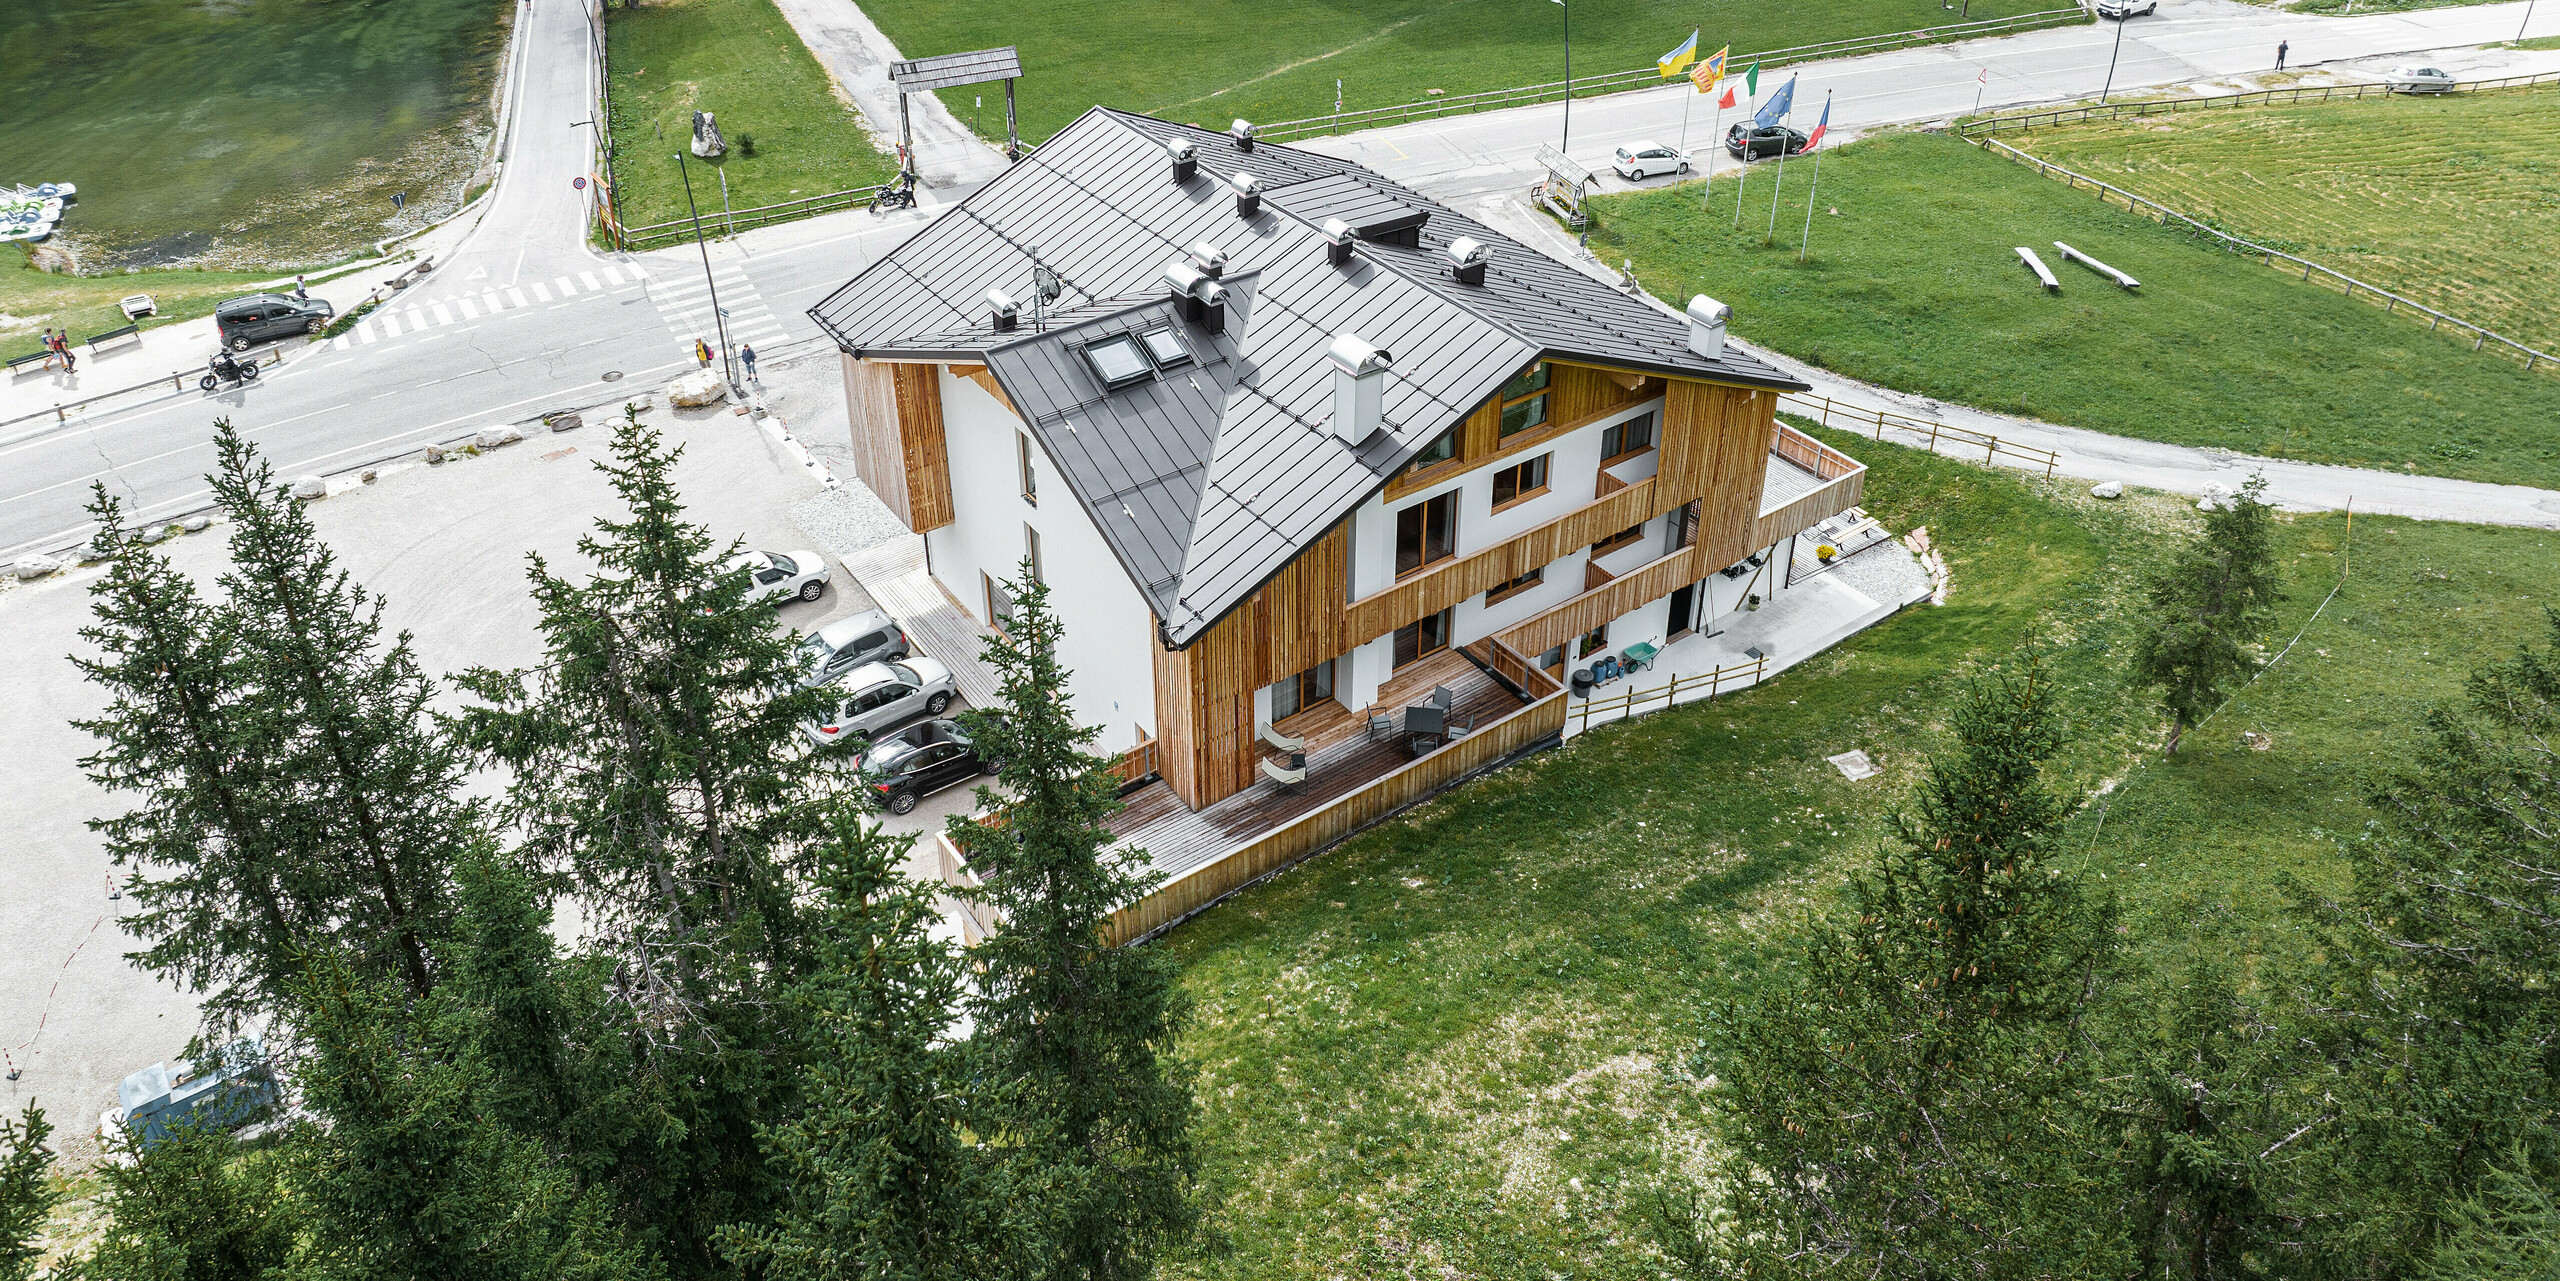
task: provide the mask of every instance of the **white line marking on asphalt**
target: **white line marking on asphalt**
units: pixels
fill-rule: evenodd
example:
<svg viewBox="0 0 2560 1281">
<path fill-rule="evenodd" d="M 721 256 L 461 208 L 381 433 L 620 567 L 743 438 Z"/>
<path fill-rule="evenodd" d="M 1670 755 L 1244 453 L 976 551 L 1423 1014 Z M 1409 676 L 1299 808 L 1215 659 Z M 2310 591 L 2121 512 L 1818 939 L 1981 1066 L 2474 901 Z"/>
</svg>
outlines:
<svg viewBox="0 0 2560 1281">
<path fill-rule="evenodd" d="M 421 331 L 428 326 L 430 322 L 426 314 L 417 308 L 410 308 L 403 313 L 403 317 L 408 327 L 407 332 L 414 333 Z"/>
<path fill-rule="evenodd" d="M 581 281 L 591 290 L 600 290 L 604 287 L 595 273 L 590 271 L 583 271 L 578 274 Z"/>
<path fill-rule="evenodd" d="M 602 268 L 603 276 L 615 286 L 620 286 L 626 283 L 622 275 L 616 266 L 609 264 Z"/>
<path fill-rule="evenodd" d="M 431 303 L 429 309 L 434 319 L 434 323 L 440 325 L 452 323 L 455 318 L 450 310 L 441 302 Z"/>
<path fill-rule="evenodd" d="M 526 295 L 522 289 L 511 287 L 505 291 L 511 304 L 517 307 L 530 305 Z"/>
<path fill-rule="evenodd" d="M 331 343 L 332 350 L 345 350 L 350 346 L 352 334 L 342 334 Z"/>
<path fill-rule="evenodd" d="M 378 325 L 373 321 L 369 319 L 358 326 L 352 333 L 361 343 L 369 345 L 379 340 Z"/>
<path fill-rule="evenodd" d="M 552 302 L 552 296 L 545 286 L 543 282 L 535 282 L 530 287 L 537 301 L 547 303 Z"/>
<path fill-rule="evenodd" d="M 554 288 L 564 296 L 574 295 L 578 290 L 575 283 L 568 275 L 564 275 L 553 282 Z"/>
<path fill-rule="evenodd" d="M 491 290 L 484 295 L 481 301 L 486 310 L 493 314 L 502 309 L 505 305 L 496 290 Z"/>
<path fill-rule="evenodd" d="M 83 480 L 72 480 L 29 491 L 0 500 L 0 505 L 60 488 L 66 485 L 83 483 Z M 283 425 L 350 407 L 355 402 L 349 402 L 318 411 L 313 411 L 266 426 L 270 427 Z M 151 457 L 120 465 L 135 466 L 183 452 L 188 448 L 200 448 L 211 444 L 209 440 L 197 445 L 188 446 Z M 0 454 L 13 453 L 45 443 L 59 437 L 50 437 L 43 439 L 25 442 L 8 450 L 0 450 Z M 249 429 L 254 432 L 265 427 Z M 87 430 L 95 431 L 94 426 Z"/>
<path fill-rule="evenodd" d="M 477 319 L 480 314 L 474 299 L 467 297 L 460 298 L 457 304 L 464 318 L 469 319 Z"/>
</svg>

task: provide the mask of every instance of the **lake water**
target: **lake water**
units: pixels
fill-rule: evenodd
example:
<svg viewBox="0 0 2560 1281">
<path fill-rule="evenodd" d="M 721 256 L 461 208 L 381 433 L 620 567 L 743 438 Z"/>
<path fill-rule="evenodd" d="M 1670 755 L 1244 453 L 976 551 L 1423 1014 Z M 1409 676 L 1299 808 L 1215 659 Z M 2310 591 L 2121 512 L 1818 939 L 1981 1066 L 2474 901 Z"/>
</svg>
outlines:
<svg viewBox="0 0 2560 1281">
<path fill-rule="evenodd" d="M 283 266 L 340 257 L 455 208 L 480 162 L 512 0 L 0 0 L 0 184 L 72 181 L 80 194 L 59 235 L 79 256 L 84 269 L 132 265 Z M 407 194 L 407 210 L 394 216 L 394 192 Z"/>
</svg>

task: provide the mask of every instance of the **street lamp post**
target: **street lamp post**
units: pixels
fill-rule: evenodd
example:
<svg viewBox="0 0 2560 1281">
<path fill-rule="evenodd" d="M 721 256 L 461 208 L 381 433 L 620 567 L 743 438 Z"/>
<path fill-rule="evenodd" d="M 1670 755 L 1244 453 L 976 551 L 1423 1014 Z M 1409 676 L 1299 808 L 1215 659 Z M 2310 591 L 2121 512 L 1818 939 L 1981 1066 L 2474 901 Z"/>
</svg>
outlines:
<svg viewBox="0 0 2560 1281">
<path fill-rule="evenodd" d="M 2125 26 L 2130 17 L 2119 17 L 2116 37 L 2111 52 L 2109 69 L 2099 102 L 2105 105 L 2112 86 L 2112 78 L 2115 71 Z"/>
<path fill-rule="evenodd" d="M 679 162 L 698 248 L 701 254 L 718 338 L 725 379 L 734 391 L 737 381 L 732 351 L 725 325 L 725 314 L 718 303 L 716 285 L 708 258 L 707 245 L 702 232 L 699 210 L 690 187 L 689 168 L 683 151 L 674 154 Z"/>
<path fill-rule="evenodd" d="M 1563 125 L 1559 153 L 1569 152 L 1570 128 L 1570 117 L 1573 83 L 1571 72 L 1570 51 L 1570 6 L 1567 0 L 1551 0 L 1565 10 L 1563 25 L 1565 86 Z"/>
<path fill-rule="evenodd" d="M 2536 0 L 2528 0 L 2528 6 L 2519 27 L 2519 31 L 2516 41 L 2520 44 L 2526 37 L 2525 32 L 2529 26 L 2530 19 Z"/>
</svg>

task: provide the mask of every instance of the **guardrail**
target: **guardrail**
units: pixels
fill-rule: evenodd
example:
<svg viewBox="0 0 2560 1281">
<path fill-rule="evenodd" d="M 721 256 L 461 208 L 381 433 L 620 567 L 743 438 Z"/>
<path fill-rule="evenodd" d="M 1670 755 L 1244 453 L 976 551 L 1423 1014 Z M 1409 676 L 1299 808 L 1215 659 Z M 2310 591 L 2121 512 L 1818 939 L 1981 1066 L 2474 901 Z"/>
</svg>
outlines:
<svg viewBox="0 0 2560 1281">
<path fill-rule="evenodd" d="M 59 402 L 53 406 L 0 421 L 1 428 L 49 416 L 55 417 L 58 423 L 67 423 L 70 411 L 141 391 L 156 390 L 164 380 L 170 385 L 170 395 L 183 394 L 188 379 L 200 377 L 205 371 L 204 365 L 173 371 L 164 378 L 158 377 L 70 402 Z M 250 361 L 264 368 L 283 364 L 284 354 L 281 345 L 249 357 Z"/>
<path fill-rule="evenodd" d="M 885 185 L 822 194 L 779 203 L 722 213 L 717 220 L 724 234 L 733 234 L 741 224 L 753 228 L 839 210 L 870 207 Z M 679 242 L 694 235 L 694 219 L 686 218 L 628 228 L 608 221 L 608 229 L 622 250 L 638 250 Z"/>
<path fill-rule="evenodd" d="M 2350 85 L 2293 87 L 2231 94 L 2062 107 L 1960 121 L 1954 132 L 1967 138 L 2096 120 L 2109 120 L 2222 109 L 2360 99 L 2385 96 L 2395 91 L 2383 83 Z M 2466 94 L 2560 84 L 2560 72 L 2458 83 L 2440 92 Z"/>
<path fill-rule="evenodd" d="M 2474 351 L 2482 351 L 2490 341 L 2498 343 L 2497 353 L 2527 360 L 2527 371 L 2536 370 L 2542 362 L 2551 361 L 2560 372 L 2560 359 L 2481 327 L 2439 311 L 2400 294 L 2354 278 L 2314 262 L 2231 235 L 2148 198 L 2038 158 L 1989 136 L 1973 140 L 1987 151 L 1996 150 L 2024 164 L 2033 165 L 2042 176 L 2062 176 L 2074 190 L 2084 184 L 2098 192 L 2102 201 L 2110 194 L 2126 202 L 2128 210 L 2165 223 L 2175 220 L 2193 232 L 2219 240 L 2225 250 L 2260 257 L 2265 266 L 2274 267 L 2278 261 L 2303 268 L 2302 279 L 2308 283 L 2315 274 L 2342 285 L 2347 297 L 2354 298 L 2359 290 L 2383 304 L 2387 314 L 2404 308 L 2429 317 L 2431 332 L 2447 324 L 2475 335 Z"/>
<path fill-rule="evenodd" d="M 1426 98 L 1394 106 L 1361 109 L 1256 126 L 1256 136 L 1275 142 L 1327 133 L 1526 105 L 1564 97 L 1568 81 Z M 2085 9 L 2074 7 L 1822 43 L 1733 55 L 1728 66 L 1773 66 L 2085 22 L 2090 20 Z M 1682 82 L 1682 77 L 1662 77 L 1658 65 L 1649 63 L 1641 68 L 1570 80 L 1574 96 L 1593 96 Z"/>
<path fill-rule="evenodd" d="M 1916 443 L 1934 453 L 1946 452 L 1941 446 L 1983 450 L 1985 463 L 1996 463 L 2004 454 L 2030 470 L 2040 469 L 2048 480 L 2056 474 L 2060 455 L 2054 451 L 2019 444 L 1982 432 L 1864 406 L 1842 404 L 1829 398 L 1800 393 L 1782 393 L 1779 408 L 1790 409 L 1827 427 L 1838 426 L 1836 418 L 1881 441 L 1888 429 L 1907 437 L 1899 443 Z"/>
<path fill-rule="evenodd" d="M 1769 658 L 1763 657 L 1749 662 L 1716 669 L 1690 677 L 1677 677 L 1650 690 L 1634 690 L 1606 699 L 1591 699 L 1571 708 L 1569 714 L 1578 719 L 1576 733 L 1589 729 L 1593 718 L 1609 714 L 1610 719 L 1628 719 L 1641 714 L 1636 709 L 1646 702 L 1661 701 L 1664 710 L 1683 700 L 1683 693 L 1691 696 L 1687 701 L 1710 699 L 1727 690 L 1755 685 L 1765 678 Z"/>
</svg>

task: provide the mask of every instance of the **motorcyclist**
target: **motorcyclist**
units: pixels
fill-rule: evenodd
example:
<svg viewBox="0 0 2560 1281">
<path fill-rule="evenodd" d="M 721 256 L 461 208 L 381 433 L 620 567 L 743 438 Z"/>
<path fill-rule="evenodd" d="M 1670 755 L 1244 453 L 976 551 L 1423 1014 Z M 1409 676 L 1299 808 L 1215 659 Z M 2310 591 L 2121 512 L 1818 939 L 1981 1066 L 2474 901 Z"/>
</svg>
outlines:
<svg viewBox="0 0 2560 1281">
<path fill-rule="evenodd" d="M 236 359 L 227 351 L 217 348 L 208 359 L 206 375 L 199 381 L 203 390 L 212 390 L 218 380 L 239 383 L 254 380 L 259 376 L 254 360 L 244 362 Z"/>
</svg>

